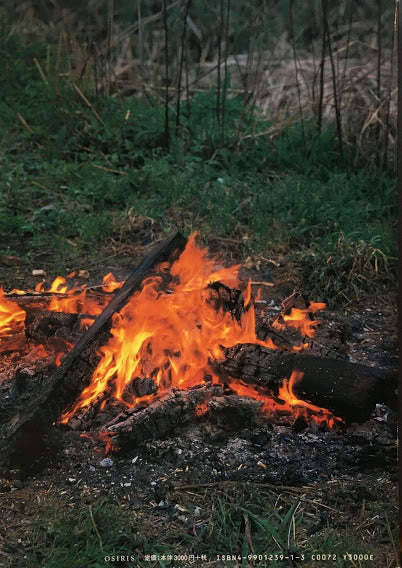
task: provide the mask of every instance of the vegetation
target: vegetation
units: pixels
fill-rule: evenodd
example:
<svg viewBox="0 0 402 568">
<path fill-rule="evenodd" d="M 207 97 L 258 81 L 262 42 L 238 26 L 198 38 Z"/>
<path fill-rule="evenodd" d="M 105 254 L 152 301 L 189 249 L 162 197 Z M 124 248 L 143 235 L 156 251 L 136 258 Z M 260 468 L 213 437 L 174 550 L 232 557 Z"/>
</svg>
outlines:
<svg viewBox="0 0 402 568">
<path fill-rule="evenodd" d="M 45 497 L 39 506 L 37 502 L 26 505 L 36 512 L 25 534 L 25 557 L 16 557 L 13 566 L 20 568 L 42 566 L 47 568 L 116 566 L 161 567 L 173 565 L 167 556 L 184 555 L 203 556 L 204 560 L 195 562 L 194 566 L 246 567 L 288 567 L 299 564 L 283 557 L 305 558 L 300 564 L 309 568 L 324 563 L 341 568 L 351 566 L 362 567 L 372 565 L 393 566 L 397 556 L 397 541 L 396 528 L 389 523 L 395 514 L 392 487 L 384 481 L 376 481 L 363 488 L 359 482 L 332 482 L 310 490 L 257 486 L 245 483 L 224 483 L 178 491 L 169 497 L 170 508 L 174 511 L 177 505 L 188 522 L 170 518 L 170 513 L 151 506 L 134 512 L 113 498 L 101 498 L 91 503 L 66 504 L 62 499 Z M 314 558 L 314 554 L 331 555 L 330 559 Z M 120 557 L 135 557 L 129 561 L 116 559 Z"/>
<path fill-rule="evenodd" d="M 215 87 L 194 94 L 190 100 L 183 101 L 179 125 L 171 105 L 169 122 L 169 149 L 166 148 L 166 110 L 155 97 L 109 95 L 103 92 L 94 93 L 84 79 L 78 85 L 71 73 L 71 61 L 48 47 L 34 34 L 24 42 L 12 26 L 3 23 L 1 79 L 6 88 L 0 102 L 0 127 L 4 135 L 0 145 L 2 187 L 0 201 L 1 255 L 6 258 L 18 256 L 28 268 L 45 268 L 63 273 L 100 260 L 124 244 L 138 219 L 150 218 L 167 232 L 175 225 L 186 233 L 196 229 L 203 234 L 238 240 L 243 256 L 281 252 L 300 265 L 301 285 L 314 295 L 335 301 L 353 300 L 375 283 L 392 283 L 392 267 L 395 254 L 395 193 L 392 161 L 378 165 L 362 152 L 356 139 L 350 138 L 340 154 L 338 133 L 334 122 L 323 125 L 318 132 L 314 118 L 279 123 L 261 113 L 255 103 L 245 103 L 245 94 L 225 96 L 224 129 L 221 116 L 217 116 L 217 92 Z"/>
</svg>

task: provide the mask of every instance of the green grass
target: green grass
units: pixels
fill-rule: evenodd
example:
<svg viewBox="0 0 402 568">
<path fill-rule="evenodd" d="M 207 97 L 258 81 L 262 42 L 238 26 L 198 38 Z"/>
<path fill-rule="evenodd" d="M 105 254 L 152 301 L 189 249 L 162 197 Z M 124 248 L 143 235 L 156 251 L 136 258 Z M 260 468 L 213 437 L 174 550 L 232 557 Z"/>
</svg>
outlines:
<svg viewBox="0 0 402 568">
<path fill-rule="evenodd" d="M 13 562 L 0 564 L 17 568 L 50 568 L 85 567 L 98 568 L 102 566 L 171 567 L 178 565 L 168 555 L 203 555 L 216 566 L 230 568 L 262 568 L 268 565 L 272 568 L 291 567 L 292 563 L 282 557 L 291 556 L 305 559 L 301 564 L 307 568 L 320 565 L 313 557 L 317 554 L 330 554 L 332 559 L 324 564 L 339 568 L 377 566 L 394 566 L 397 550 L 395 486 L 384 481 L 371 480 L 364 487 L 357 481 L 337 481 L 303 490 L 242 483 L 225 483 L 176 491 L 168 497 L 172 507 L 178 506 L 183 521 L 148 504 L 135 512 L 113 497 L 96 499 L 91 505 L 81 502 L 70 504 L 62 498 L 49 495 L 43 496 L 40 502 L 26 502 L 25 515 L 32 509 L 36 514 L 20 525 L 14 535 L 26 543 L 24 554 L 15 554 Z M 349 561 L 347 554 L 373 556 L 371 561 Z M 105 561 L 105 557 L 134 556 L 131 562 Z M 309 532 L 318 522 L 324 511 L 327 515 L 325 522 L 313 535 Z M 205 560 L 194 565 L 205 566 Z M 157 560 L 150 560 L 150 555 L 155 555 Z"/>
<path fill-rule="evenodd" d="M 335 301 L 356 298 L 377 279 L 392 283 L 392 257 L 396 257 L 395 220 L 395 185 L 393 173 L 364 162 L 354 164 L 355 148 L 349 144 L 343 157 L 338 154 L 336 133 L 331 125 L 318 135 L 314 125 L 292 125 L 280 130 L 273 138 L 254 136 L 269 126 L 256 110 L 246 113 L 242 120 L 242 134 L 250 138 L 239 139 L 239 118 L 244 104 L 239 96 L 226 101 L 225 128 L 223 135 L 216 121 L 216 96 L 214 91 L 196 94 L 191 101 L 189 114 L 183 113 L 181 129 L 175 134 L 173 109 L 171 113 L 171 150 L 168 154 L 163 146 L 164 110 L 156 101 L 131 97 L 96 97 L 81 84 L 92 106 L 88 106 L 74 88 L 66 68 L 56 73 L 56 64 L 51 58 L 47 85 L 42 79 L 33 61 L 34 57 L 45 66 L 45 47 L 36 37 L 26 46 L 11 34 L 0 49 L 9 66 L 0 65 L 0 80 L 7 85 L 0 100 L 0 127 L 4 135 L 0 143 L 0 255 L 18 254 L 27 265 L 65 272 L 79 265 L 100 260 L 130 239 L 123 231 L 131 214 L 154 219 L 168 232 L 175 225 L 187 234 L 196 228 L 206 236 L 235 237 L 244 243 L 239 252 L 244 255 L 285 253 L 300 265 L 301 285 L 316 295 Z"/>
</svg>

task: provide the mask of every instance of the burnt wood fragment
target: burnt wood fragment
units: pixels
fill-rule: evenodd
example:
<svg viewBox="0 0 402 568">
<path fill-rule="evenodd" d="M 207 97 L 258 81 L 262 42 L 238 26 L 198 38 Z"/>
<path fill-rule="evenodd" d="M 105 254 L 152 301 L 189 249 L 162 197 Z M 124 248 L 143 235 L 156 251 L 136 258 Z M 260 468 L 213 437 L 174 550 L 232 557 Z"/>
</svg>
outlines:
<svg viewBox="0 0 402 568">
<path fill-rule="evenodd" d="M 299 398 L 329 410 L 339 417 L 349 421 L 363 421 L 368 419 L 376 404 L 382 402 L 395 409 L 396 374 L 391 371 L 350 362 L 340 359 L 324 358 L 302 353 L 294 353 L 282 350 L 273 350 L 252 344 L 243 344 L 225 350 L 225 360 L 211 362 L 211 366 L 224 381 L 230 378 L 237 379 L 249 385 L 260 387 L 262 391 L 276 395 L 285 378 L 289 378 L 293 370 L 299 370 L 305 375 L 294 387 L 294 392 Z"/>
<path fill-rule="evenodd" d="M 180 253 L 184 250 L 187 240 L 178 232 L 152 250 L 138 267 L 134 270 L 125 283 L 88 330 L 62 359 L 61 363 L 49 380 L 44 381 L 40 394 L 23 406 L 17 407 L 16 412 L 8 427 L 1 432 L 0 453 L 0 465 L 6 465 L 10 463 L 30 464 L 43 447 L 44 435 L 65 409 L 72 405 L 90 381 L 94 370 L 100 359 L 97 350 L 109 340 L 112 316 L 124 306 L 132 294 L 139 289 L 144 278 L 158 263 L 168 260 L 176 253 Z"/>
<path fill-rule="evenodd" d="M 106 426 L 106 431 L 112 436 L 112 443 L 123 449 L 138 446 L 152 439 L 161 438 L 173 434 L 176 428 L 194 420 L 198 414 L 198 406 L 204 405 L 214 397 L 224 396 L 223 386 L 217 385 L 206 385 L 186 390 L 173 389 L 144 408 L 140 405 L 128 410 Z"/>
<path fill-rule="evenodd" d="M 31 308 L 26 306 L 25 333 L 28 340 L 33 340 L 37 343 L 52 337 L 62 337 L 68 339 L 72 339 L 78 318 L 78 314 L 50 311 L 44 309 L 39 307 Z"/>
</svg>

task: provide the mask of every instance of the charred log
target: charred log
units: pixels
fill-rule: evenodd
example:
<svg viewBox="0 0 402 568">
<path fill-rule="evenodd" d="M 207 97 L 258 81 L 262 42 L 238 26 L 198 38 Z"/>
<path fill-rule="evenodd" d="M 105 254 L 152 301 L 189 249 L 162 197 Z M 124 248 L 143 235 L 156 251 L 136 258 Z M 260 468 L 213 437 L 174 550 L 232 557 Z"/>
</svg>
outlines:
<svg viewBox="0 0 402 568">
<path fill-rule="evenodd" d="M 257 345 L 243 344 L 225 350 L 225 359 L 211 363 L 212 368 L 225 380 L 232 378 L 240 380 L 249 385 L 257 386 L 264 392 L 271 392 L 276 396 L 285 377 L 289 378 L 293 370 L 297 369 L 303 373 L 303 377 L 294 387 L 295 394 L 302 399 L 329 410 L 339 417 L 349 421 L 363 421 L 368 419 L 376 404 L 383 402 L 391 408 L 395 407 L 396 375 L 390 371 L 350 362 L 341 359 L 323 358 L 303 353 L 293 353 L 288 351 L 272 350 Z"/>
<path fill-rule="evenodd" d="M 78 318 L 78 314 L 61 312 L 47 311 L 40 307 L 26 307 L 25 332 L 27 339 L 34 340 L 37 344 L 50 338 L 57 337 L 62 337 L 70 340 L 77 335 L 77 326 L 79 332 Z"/>
<path fill-rule="evenodd" d="M 223 396 L 224 392 L 222 387 L 218 385 L 206 385 L 185 391 L 173 389 L 145 408 L 140 405 L 129 410 L 119 416 L 107 426 L 106 431 L 112 435 L 112 443 L 123 449 L 140 445 L 149 440 L 173 434 L 176 428 L 189 422 L 199 415 L 199 408 L 215 397 Z"/>
</svg>

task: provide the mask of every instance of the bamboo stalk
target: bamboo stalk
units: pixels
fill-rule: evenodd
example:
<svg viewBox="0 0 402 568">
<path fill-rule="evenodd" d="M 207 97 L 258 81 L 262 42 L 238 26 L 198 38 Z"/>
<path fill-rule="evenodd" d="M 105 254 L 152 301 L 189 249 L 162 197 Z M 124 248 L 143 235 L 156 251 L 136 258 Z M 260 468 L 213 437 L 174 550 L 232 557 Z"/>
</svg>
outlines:
<svg viewBox="0 0 402 568">
<path fill-rule="evenodd" d="M 220 0 L 220 15 L 218 33 L 218 53 L 217 76 L 217 85 L 216 108 L 216 115 L 218 124 L 221 124 L 221 72 L 222 50 L 222 46 L 223 24 L 224 0 Z"/>
<path fill-rule="evenodd" d="M 183 68 L 184 57 L 185 49 L 185 41 L 187 29 L 187 20 L 191 4 L 191 0 L 186 0 L 186 2 L 183 19 L 181 40 L 180 57 L 177 86 L 177 91 L 176 114 L 176 130 L 178 130 L 180 122 L 180 113 L 181 91 L 181 84 Z"/>
<path fill-rule="evenodd" d="M 222 112 L 222 139 L 224 138 L 225 120 L 226 101 L 227 93 L 228 64 L 229 35 L 230 12 L 231 4 L 231 0 L 227 0 L 227 8 L 225 30 L 225 43 L 224 66 L 224 80 L 223 89 Z"/>
<path fill-rule="evenodd" d="M 390 115 L 391 97 L 392 87 L 394 76 L 394 58 L 395 36 L 395 32 L 397 17 L 397 4 L 395 4 L 394 15 L 394 20 L 392 28 L 391 48 L 390 63 L 391 66 L 389 83 L 387 93 L 386 113 L 385 124 L 385 133 L 384 150 L 383 161 L 386 166 L 388 162 L 388 144 L 390 125 Z"/>
<path fill-rule="evenodd" d="M 322 37 L 321 57 L 320 66 L 319 93 L 318 113 L 317 120 L 317 129 L 318 133 L 321 133 L 322 127 L 323 103 L 324 97 L 324 73 L 326 54 L 326 35 L 324 26 L 323 24 Z"/>
<path fill-rule="evenodd" d="M 381 106 L 382 96 L 382 78 L 381 73 L 382 51 L 382 4 L 381 0 L 377 0 L 377 69 L 377 103 L 379 110 Z M 380 159 L 381 151 L 381 122 L 379 115 L 376 126 L 376 161 L 377 165 L 380 165 L 381 157 Z"/>
</svg>

